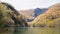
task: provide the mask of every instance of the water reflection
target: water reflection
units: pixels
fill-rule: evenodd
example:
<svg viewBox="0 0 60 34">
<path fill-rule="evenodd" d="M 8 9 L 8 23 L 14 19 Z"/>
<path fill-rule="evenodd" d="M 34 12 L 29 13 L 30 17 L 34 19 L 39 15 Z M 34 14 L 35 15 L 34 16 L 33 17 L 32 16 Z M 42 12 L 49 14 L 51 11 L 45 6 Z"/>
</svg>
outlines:
<svg viewBox="0 0 60 34">
<path fill-rule="evenodd" d="M 4 32 L 0 33 L 1 34 L 60 34 L 60 28 L 46 28 L 34 27 L 11 27 L 10 29 L 9 27 L 9 32 Z"/>
<path fill-rule="evenodd" d="M 37 27 L 33 28 L 29 28 L 31 27 L 27 28 L 21 28 L 23 27 L 19 28 L 21 27 L 15 27 L 14 32 L 14 34 L 60 34 L 60 29 L 58 28 L 35 28 Z"/>
<path fill-rule="evenodd" d="M 26 32 L 28 28 L 22 27 L 14 27 L 14 34 L 25 34 L 25 32 Z"/>
</svg>

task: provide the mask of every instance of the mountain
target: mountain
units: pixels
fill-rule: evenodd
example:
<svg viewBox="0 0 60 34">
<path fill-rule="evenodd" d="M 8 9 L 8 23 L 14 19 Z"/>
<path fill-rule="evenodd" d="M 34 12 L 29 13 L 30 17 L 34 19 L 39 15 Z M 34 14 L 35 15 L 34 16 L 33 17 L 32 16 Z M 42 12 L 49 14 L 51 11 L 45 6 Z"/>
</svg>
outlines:
<svg viewBox="0 0 60 34">
<path fill-rule="evenodd" d="M 60 25 L 60 3 L 56 4 L 52 6 L 50 6 L 48 10 L 46 10 L 48 11 L 44 13 L 35 18 L 29 25 L 32 26 L 36 27 L 34 26 L 44 27 L 55 27 L 56 25 L 56 27 Z"/>
<path fill-rule="evenodd" d="M 34 13 L 34 9 L 30 9 L 28 10 L 22 10 L 18 11 L 21 12 L 19 13 L 23 15 L 27 18 L 27 22 L 28 20 L 29 22 L 35 18 Z"/>
<path fill-rule="evenodd" d="M 26 20 L 25 16 L 24 16 L 17 11 L 14 7 L 9 4 L 4 2 L 0 2 L 0 28 L 9 27 L 7 26 L 16 25 L 16 26 L 20 25 L 20 27 L 23 27 L 28 26 Z"/>
<path fill-rule="evenodd" d="M 21 12 L 19 13 L 27 17 L 27 19 L 30 23 L 32 21 L 39 15 L 46 12 L 48 9 L 46 8 L 35 8 L 37 9 L 32 9 L 26 10 L 22 10 L 18 11 Z"/>
<path fill-rule="evenodd" d="M 46 8 L 36 8 L 34 11 L 34 16 L 36 17 L 41 14 L 46 12 L 48 9 Z"/>
</svg>

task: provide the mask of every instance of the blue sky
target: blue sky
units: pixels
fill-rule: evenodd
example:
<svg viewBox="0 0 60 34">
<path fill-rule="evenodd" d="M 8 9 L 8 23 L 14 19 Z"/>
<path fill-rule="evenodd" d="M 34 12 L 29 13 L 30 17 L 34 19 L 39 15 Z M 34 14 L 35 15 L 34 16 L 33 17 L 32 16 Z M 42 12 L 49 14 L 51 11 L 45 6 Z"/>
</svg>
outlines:
<svg viewBox="0 0 60 34">
<path fill-rule="evenodd" d="M 52 4 L 60 3 L 60 0 L 1 0 L 2 2 L 6 2 L 11 4 L 12 5 L 18 10 L 24 10 L 29 9 L 42 8 L 49 8 L 47 7 L 54 5 Z"/>
</svg>

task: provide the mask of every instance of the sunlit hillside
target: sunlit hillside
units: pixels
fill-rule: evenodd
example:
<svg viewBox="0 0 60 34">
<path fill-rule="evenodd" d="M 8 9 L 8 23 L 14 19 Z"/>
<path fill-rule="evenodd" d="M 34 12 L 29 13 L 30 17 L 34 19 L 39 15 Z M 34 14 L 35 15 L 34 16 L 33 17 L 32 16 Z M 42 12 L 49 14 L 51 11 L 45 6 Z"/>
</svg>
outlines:
<svg viewBox="0 0 60 34">
<path fill-rule="evenodd" d="M 38 16 L 34 21 L 32 21 L 30 25 L 33 26 L 43 26 L 41 27 L 48 26 L 59 26 L 60 24 L 60 3 L 58 4 L 56 4 L 50 7 L 49 8 L 47 12 L 43 14 Z"/>
</svg>

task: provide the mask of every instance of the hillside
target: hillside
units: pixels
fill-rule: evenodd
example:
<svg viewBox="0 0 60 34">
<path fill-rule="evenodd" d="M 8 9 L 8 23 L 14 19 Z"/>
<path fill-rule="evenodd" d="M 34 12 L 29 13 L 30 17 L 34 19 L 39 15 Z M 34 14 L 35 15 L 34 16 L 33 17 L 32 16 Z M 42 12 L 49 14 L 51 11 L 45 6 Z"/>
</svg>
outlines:
<svg viewBox="0 0 60 34">
<path fill-rule="evenodd" d="M 46 12 L 48 9 L 46 8 L 35 8 L 37 9 L 32 9 L 26 10 L 22 10 L 18 11 L 21 12 L 19 13 L 25 16 L 28 20 L 29 21 L 31 22 L 33 20 L 39 15 Z"/>
<path fill-rule="evenodd" d="M 25 17 L 20 14 L 14 7 L 7 3 L 1 2 L 0 3 L 0 28 L 9 27 L 9 26 L 14 25 L 18 26 L 19 23 L 20 27 L 24 27 L 28 25 L 27 24 Z"/>
<path fill-rule="evenodd" d="M 52 27 L 59 26 L 60 24 L 60 3 L 58 4 L 56 4 L 50 7 L 49 8 L 46 13 L 40 15 L 36 18 L 30 23 L 30 26 L 38 26 L 43 27 L 47 26 L 51 27 L 54 26 Z"/>
</svg>

